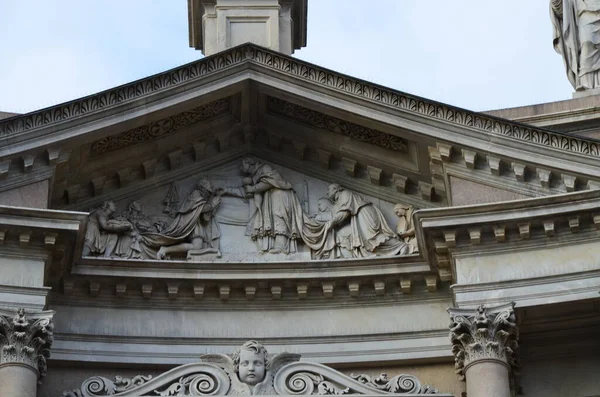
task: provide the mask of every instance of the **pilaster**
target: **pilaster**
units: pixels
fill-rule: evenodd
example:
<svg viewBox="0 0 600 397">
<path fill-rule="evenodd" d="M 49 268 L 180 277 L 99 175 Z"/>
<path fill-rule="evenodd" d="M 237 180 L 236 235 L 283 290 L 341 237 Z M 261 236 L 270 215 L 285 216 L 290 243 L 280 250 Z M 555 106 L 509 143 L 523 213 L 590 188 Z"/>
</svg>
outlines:
<svg viewBox="0 0 600 397">
<path fill-rule="evenodd" d="M 447 309 L 451 319 L 450 330 L 450 336 L 457 374 L 467 383 L 467 392 L 470 397 L 508 397 L 514 389 L 515 383 L 514 379 L 517 367 L 516 355 L 519 334 L 514 311 L 515 302 L 492 306 L 481 305 L 476 309 L 465 309 L 453 308 Z"/>
<path fill-rule="evenodd" d="M 22 308 L 16 310 L 0 309 L 0 389 L 3 395 L 26 397 L 35 397 L 37 390 L 37 385 L 46 374 L 47 370 L 46 360 L 50 355 L 50 350 L 53 340 L 53 311 L 27 311 Z"/>
</svg>

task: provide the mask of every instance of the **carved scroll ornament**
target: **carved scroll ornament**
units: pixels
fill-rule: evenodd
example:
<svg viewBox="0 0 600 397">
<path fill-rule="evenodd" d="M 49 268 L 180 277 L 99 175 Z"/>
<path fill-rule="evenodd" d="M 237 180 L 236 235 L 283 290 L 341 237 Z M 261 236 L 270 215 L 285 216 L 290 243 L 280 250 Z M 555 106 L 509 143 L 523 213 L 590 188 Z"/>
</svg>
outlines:
<svg viewBox="0 0 600 397">
<path fill-rule="evenodd" d="M 201 363 L 182 365 L 154 378 L 150 376 L 137 376 L 133 378 L 117 377 L 113 380 L 98 376 L 85 380 L 80 389 L 63 393 L 63 397 L 132 396 L 201 396 L 242 395 L 389 395 L 416 396 L 438 394 L 437 390 L 427 385 L 422 385 L 416 377 L 409 375 L 398 375 L 388 380 L 386 373 L 373 378 L 363 374 L 348 376 L 321 364 L 304 362 L 299 362 L 300 355 L 285 353 L 269 356 L 263 346 L 254 341 L 249 341 L 232 356 L 224 355 L 204 355 Z M 264 364 L 264 371 L 260 369 Z"/>
</svg>

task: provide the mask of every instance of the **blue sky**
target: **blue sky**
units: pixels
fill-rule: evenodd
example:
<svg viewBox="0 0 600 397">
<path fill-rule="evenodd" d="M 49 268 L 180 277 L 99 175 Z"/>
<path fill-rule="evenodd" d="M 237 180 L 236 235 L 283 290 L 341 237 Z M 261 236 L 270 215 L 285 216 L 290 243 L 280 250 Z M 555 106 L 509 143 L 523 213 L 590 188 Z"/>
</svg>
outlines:
<svg viewBox="0 0 600 397">
<path fill-rule="evenodd" d="M 472 0 L 309 0 L 308 43 L 306 48 L 296 52 L 296 57 L 331 69 L 417 95 L 475 110 L 493 109 L 570 99 L 573 90 L 566 78 L 561 58 L 552 48 L 552 33 L 547 0 L 504 0 L 500 2 Z M 168 69 L 201 58 L 201 53 L 188 47 L 187 0 L 0 0 L 0 111 L 27 112 L 87 95 Z"/>
</svg>

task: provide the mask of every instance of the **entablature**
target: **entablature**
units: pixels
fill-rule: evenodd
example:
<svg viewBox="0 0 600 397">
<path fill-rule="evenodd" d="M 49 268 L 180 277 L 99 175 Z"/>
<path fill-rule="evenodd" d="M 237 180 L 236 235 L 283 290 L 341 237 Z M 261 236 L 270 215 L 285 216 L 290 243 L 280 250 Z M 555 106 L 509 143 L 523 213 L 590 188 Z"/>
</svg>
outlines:
<svg viewBox="0 0 600 397">
<path fill-rule="evenodd" d="M 452 288 L 456 301 L 466 305 L 474 305 L 481 301 L 503 301 L 520 298 L 519 306 L 539 304 L 550 299 L 585 299 L 596 296 L 599 283 L 597 262 L 593 252 L 600 238 L 600 191 L 594 190 L 499 203 L 423 210 L 415 214 L 416 221 L 420 226 L 417 233 L 426 248 L 423 255 L 438 269 L 441 280 L 451 280 L 456 283 Z"/>
</svg>

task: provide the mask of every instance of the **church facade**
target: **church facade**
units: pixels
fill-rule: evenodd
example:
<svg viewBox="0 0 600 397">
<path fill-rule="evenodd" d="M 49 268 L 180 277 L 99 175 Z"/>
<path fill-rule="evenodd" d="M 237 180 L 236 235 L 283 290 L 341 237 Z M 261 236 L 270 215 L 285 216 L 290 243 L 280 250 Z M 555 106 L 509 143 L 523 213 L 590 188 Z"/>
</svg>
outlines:
<svg viewBox="0 0 600 397">
<path fill-rule="evenodd" d="M 25 115 L 8 115 L 0 121 L 0 385 L 3 396 L 280 395 L 364 394 L 369 395 L 507 397 L 512 395 L 590 397 L 600 395 L 600 163 L 593 95 L 551 105 L 478 113 L 422 98 L 345 75 L 293 58 L 293 51 L 306 45 L 307 0 L 188 0 L 190 46 L 205 52 L 201 60 L 112 89 Z"/>
</svg>

